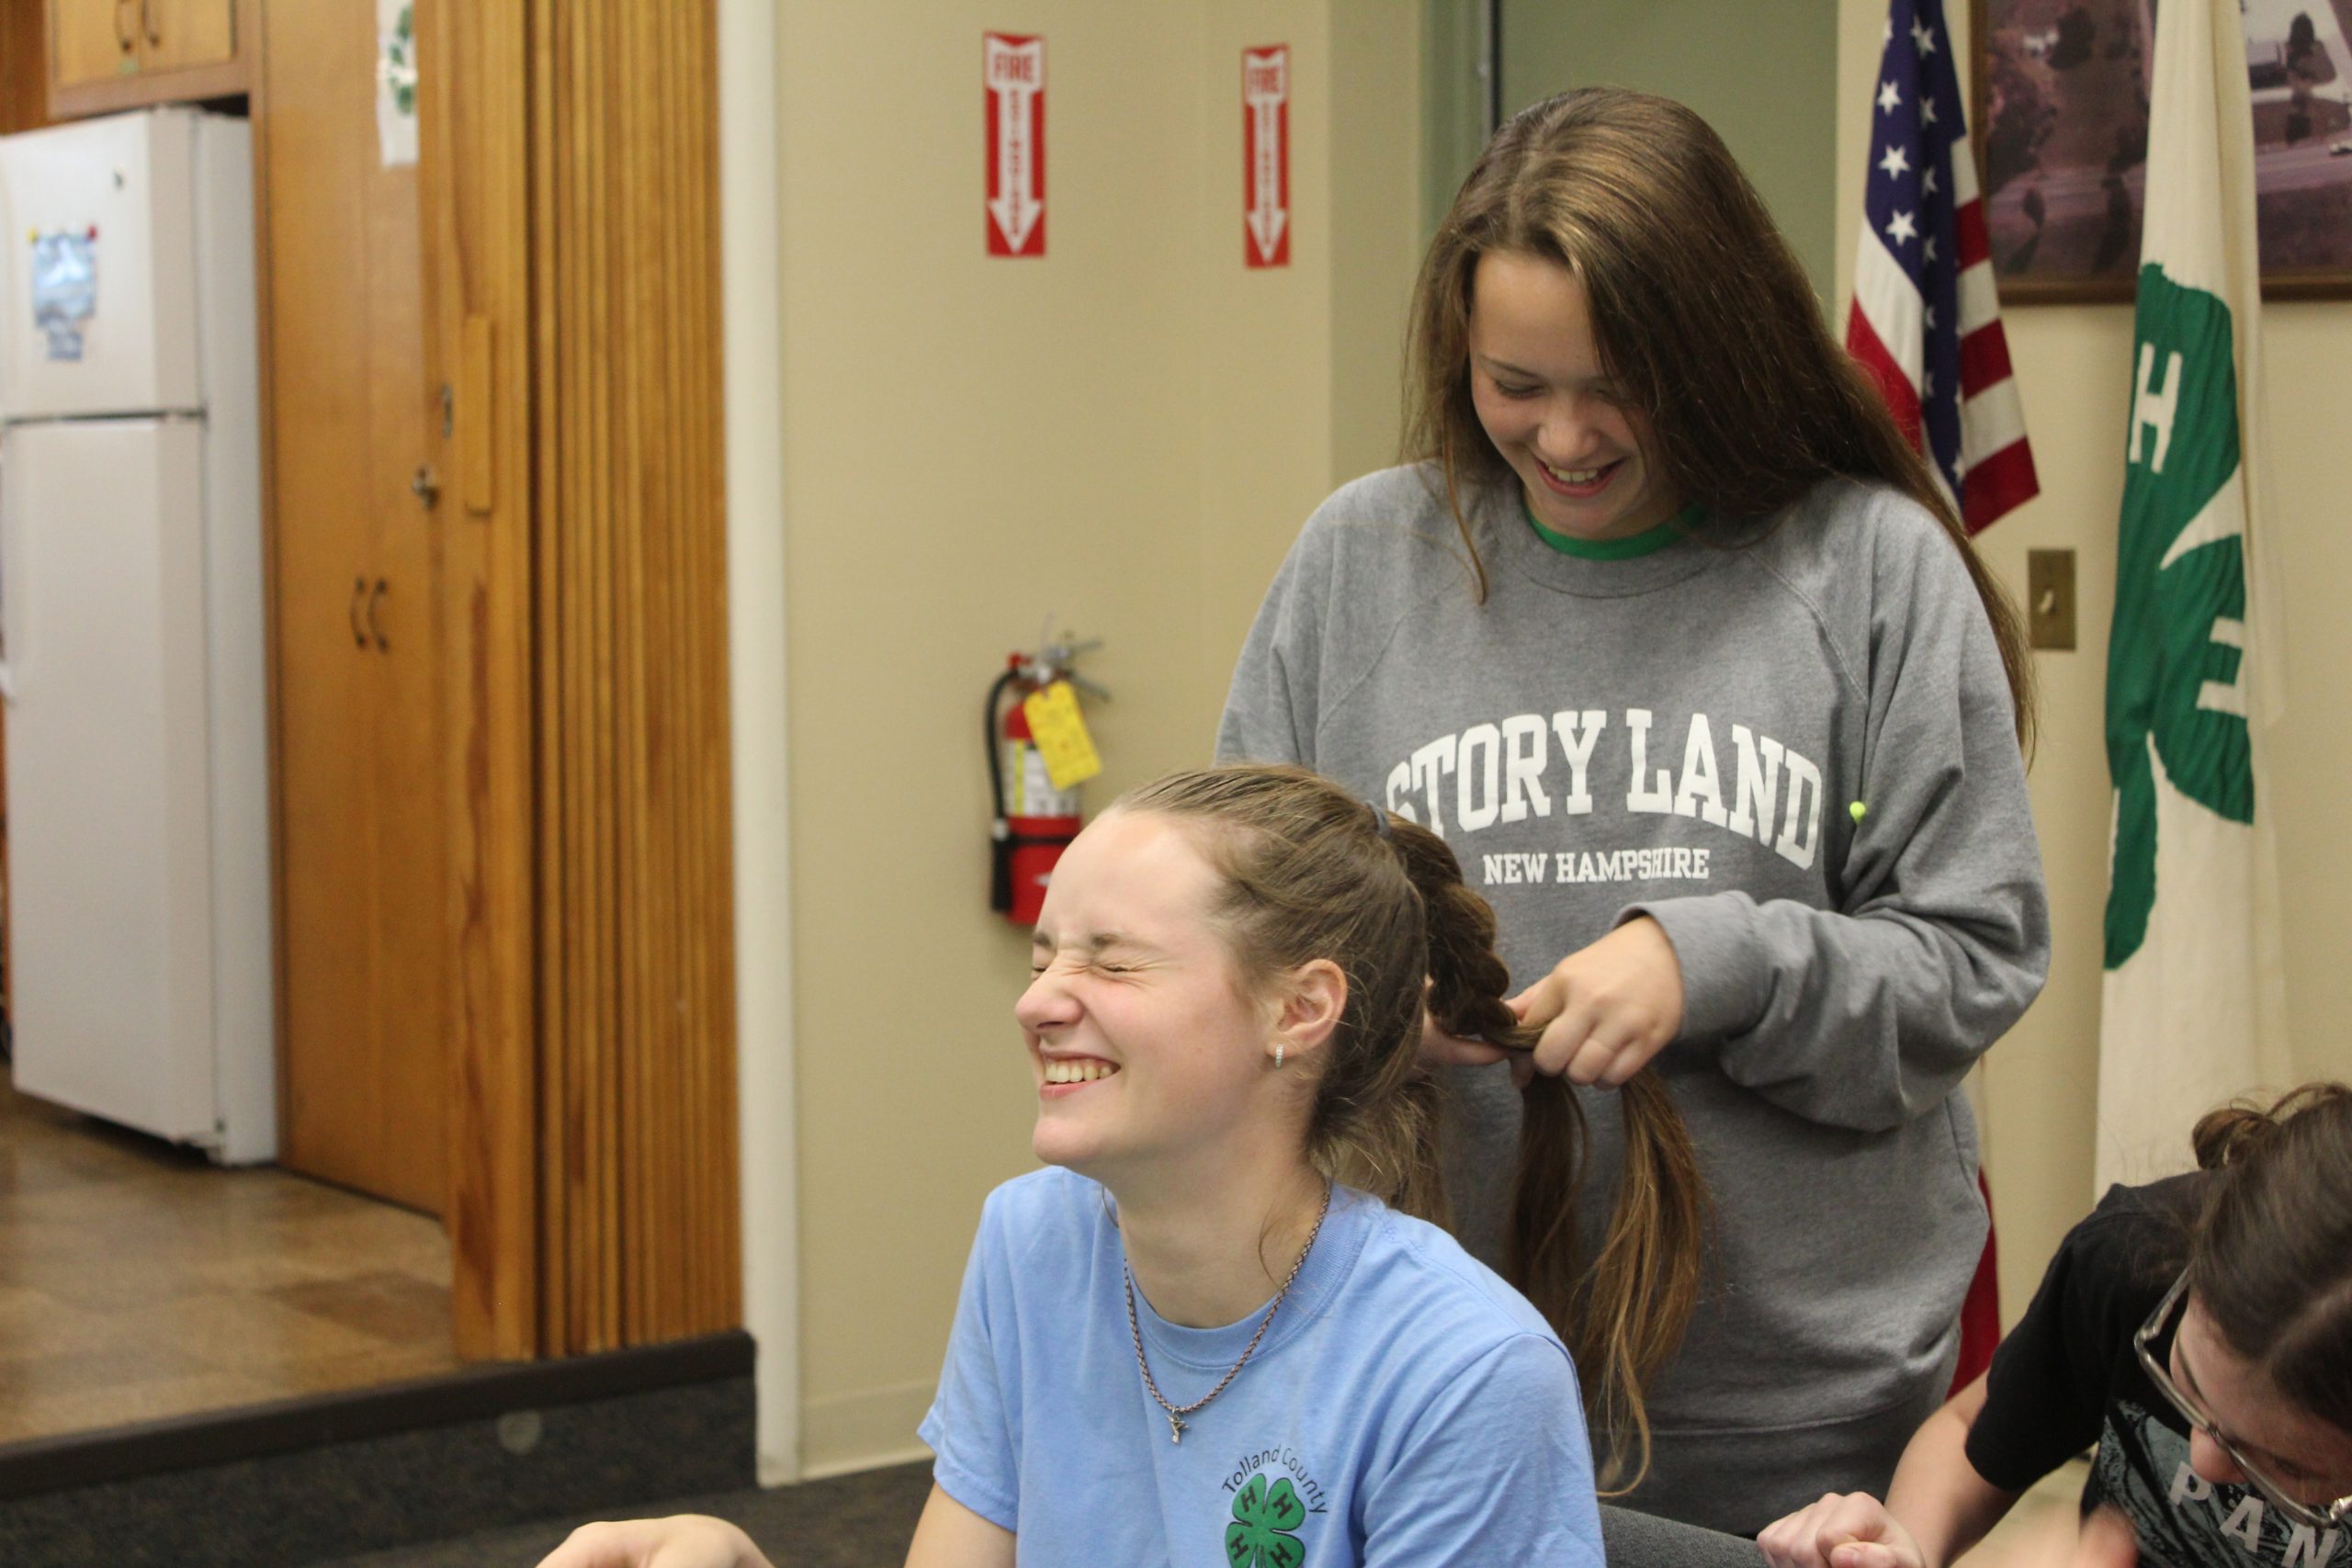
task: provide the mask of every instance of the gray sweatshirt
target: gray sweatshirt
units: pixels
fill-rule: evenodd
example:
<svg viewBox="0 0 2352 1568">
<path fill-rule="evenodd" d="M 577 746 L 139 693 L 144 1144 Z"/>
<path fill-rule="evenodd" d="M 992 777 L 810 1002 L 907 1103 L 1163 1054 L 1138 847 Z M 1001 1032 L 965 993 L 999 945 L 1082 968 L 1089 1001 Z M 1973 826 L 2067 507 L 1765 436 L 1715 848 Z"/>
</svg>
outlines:
<svg viewBox="0 0 2352 1568">
<path fill-rule="evenodd" d="M 1515 492 L 1466 494 L 1490 589 L 1479 604 L 1452 522 L 1425 469 L 1400 468 L 1347 485 L 1311 517 L 1270 591 L 1238 662 L 1218 738 L 1220 758 L 1303 762 L 1442 834 L 1496 912 L 1517 987 L 1638 913 L 1654 917 L 1672 942 L 1686 987 L 1684 1029 L 1655 1062 L 1691 1128 L 1716 1213 L 1707 1285 L 1685 1347 L 1651 1392 L 1655 1462 L 1633 1506 L 1694 1523 L 1747 1533 L 1828 1490 L 1883 1490 L 1905 1442 L 1943 1396 L 1957 1354 L 1957 1315 L 1985 1236 L 1973 1119 L 1958 1087 L 1973 1061 L 2019 1017 L 2042 985 L 2050 946 L 2046 901 L 2008 694 L 1991 630 L 1960 555 L 1928 513 L 1892 490 L 1829 480 L 1734 548 L 1679 538 L 1633 559 L 1562 555 L 1533 533 Z M 1481 1258 L 1497 1262 L 1520 1111 L 1504 1067 L 1459 1072 L 1448 1174 L 1461 1238 Z M 1588 1096 L 1592 1163 L 1583 1222 L 1589 1244 L 1611 1201 L 1622 1137 L 1613 1097 Z"/>
</svg>

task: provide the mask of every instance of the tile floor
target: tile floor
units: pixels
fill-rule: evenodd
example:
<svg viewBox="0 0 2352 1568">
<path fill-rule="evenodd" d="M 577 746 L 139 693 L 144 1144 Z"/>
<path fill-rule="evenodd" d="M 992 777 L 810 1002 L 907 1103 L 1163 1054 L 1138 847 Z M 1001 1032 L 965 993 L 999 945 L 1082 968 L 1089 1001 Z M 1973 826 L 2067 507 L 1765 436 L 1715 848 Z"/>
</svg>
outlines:
<svg viewBox="0 0 2352 1568">
<path fill-rule="evenodd" d="M 431 1375 L 458 1368 L 449 1324 L 447 1242 L 437 1221 L 272 1168 L 221 1171 L 194 1154 L 15 1094 L 0 1071 L 0 1443 Z"/>
</svg>

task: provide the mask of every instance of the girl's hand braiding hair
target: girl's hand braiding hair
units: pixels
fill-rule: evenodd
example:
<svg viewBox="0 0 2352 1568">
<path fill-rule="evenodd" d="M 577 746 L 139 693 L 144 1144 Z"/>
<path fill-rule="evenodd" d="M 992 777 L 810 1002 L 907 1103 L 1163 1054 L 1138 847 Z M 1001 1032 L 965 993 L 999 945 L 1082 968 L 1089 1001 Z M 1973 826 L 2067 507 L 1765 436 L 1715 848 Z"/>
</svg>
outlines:
<svg viewBox="0 0 2352 1568">
<path fill-rule="evenodd" d="M 1585 948 L 1566 956 L 1547 975 L 1507 1003 L 1527 1027 L 1542 1031 L 1533 1054 L 1533 1069 L 1548 1075 L 1564 1075 L 1574 1083 L 1620 1088 L 1679 1034 L 1684 1015 L 1684 987 L 1679 962 L 1662 927 L 1644 915 L 1623 924 Z"/>
</svg>

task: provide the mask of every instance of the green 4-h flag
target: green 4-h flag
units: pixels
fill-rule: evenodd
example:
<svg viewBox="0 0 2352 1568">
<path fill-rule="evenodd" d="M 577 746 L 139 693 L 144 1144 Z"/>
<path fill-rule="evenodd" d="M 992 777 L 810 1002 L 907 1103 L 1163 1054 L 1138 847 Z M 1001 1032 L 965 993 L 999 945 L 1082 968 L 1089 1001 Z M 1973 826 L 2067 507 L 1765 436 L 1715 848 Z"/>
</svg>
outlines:
<svg viewBox="0 0 2352 1568">
<path fill-rule="evenodd" d="M 2106 736 L 2114 795 L 2100 1049 L 2098 1181 L 2141 1180 L 2189 1165 L 2188 1129 L 2205 1109 L 2286 1077 L 2275 879 L 2261 763 L 2263 728 L 2276 715 L 2271 575 L 2260 564 L 2259 290 L 2248 85 L 2237 0 L 2165 0 L 2157 18 L 2116 603 L 2109 652 Z"/>
</svg>

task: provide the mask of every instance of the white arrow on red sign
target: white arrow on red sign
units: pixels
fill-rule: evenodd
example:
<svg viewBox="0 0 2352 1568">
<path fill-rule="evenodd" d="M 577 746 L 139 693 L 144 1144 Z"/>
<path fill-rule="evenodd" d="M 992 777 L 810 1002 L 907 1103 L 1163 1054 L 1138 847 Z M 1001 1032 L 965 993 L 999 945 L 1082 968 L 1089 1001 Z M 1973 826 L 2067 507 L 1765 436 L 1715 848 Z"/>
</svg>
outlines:
<svg viewBox="0 0 2352 1568">
<path fill-rule="evenodd" d="M 1287 102 L 1289 84 L 1289 51 L 1286 44 L 1243 51 L 1243 109 L 1246 177 L 1245 197 L 1246 228 L 1245 258 L 1250 267 L 1284 266 L 1289 263 L 1289 167 L 1287 136 Z"/>
<path fill-rule="evenodd" d="M 988 253 L 1003 256 L 1043 256 L 1045 253 L 1045 79 L 1041 35 L 984 34 L 984 79 L 988 146 L 987 178 Z"/>
</svg>

